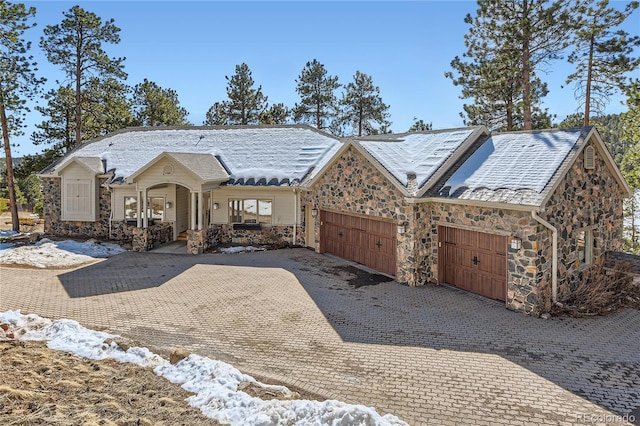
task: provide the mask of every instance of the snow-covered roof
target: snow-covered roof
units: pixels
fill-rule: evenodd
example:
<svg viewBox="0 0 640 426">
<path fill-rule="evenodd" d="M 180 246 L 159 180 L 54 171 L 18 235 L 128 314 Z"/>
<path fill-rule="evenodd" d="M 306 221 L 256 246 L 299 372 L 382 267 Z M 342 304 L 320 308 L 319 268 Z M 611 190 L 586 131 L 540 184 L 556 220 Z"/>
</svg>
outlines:
<svg viewBox="0 0 640 426">
<path fill-rule="evenodd" d="M 229 184 L 257 184 L 261 182 L 278 185 L 287 184 L 292 185 L 297 184 L 324 165 L 342 147 L 342 142 L 334 137 L 302 124 L 291 126 L 241 126 L 162 128 L 138 128 L 126 129 L 88 143 L 71 152 L 59 162 L 45 169 L 43 173 L 53 173 L 75 157 L 94 157 L 106 161 L 108 170 L 114 170 L 112 181 L 122 181 L 136 172 L 163 152 L 190 154 L 209 154 L 215 156 L 229 173 L 230 179 Z"/>
<path fill-rule="evenodd" d="M 479 144 L 473 152 L 464 158 L 452 169 L 445 181 L 434 188 L 439 196 L 458 199 L 515 204 L 540 205 L 544 198 L 552 180 L 567 163 L 571 153 L 577 151 L 590 128 L 504 133 L 494 134 Z"/>
<path fill-rule="evenodd" d="M 396 135 L 392 134 L 374 137 L 368 137 L 358 138 L 357 143 L 363 148 L 406 188 L 409 187 L 409 174 L 415 174 L 416 183 L 419 190 L 454 153 L 464 142 L 468 140 L 477 128 L 464 128 L 448 130 L 410 133 Z"/>
</svg>

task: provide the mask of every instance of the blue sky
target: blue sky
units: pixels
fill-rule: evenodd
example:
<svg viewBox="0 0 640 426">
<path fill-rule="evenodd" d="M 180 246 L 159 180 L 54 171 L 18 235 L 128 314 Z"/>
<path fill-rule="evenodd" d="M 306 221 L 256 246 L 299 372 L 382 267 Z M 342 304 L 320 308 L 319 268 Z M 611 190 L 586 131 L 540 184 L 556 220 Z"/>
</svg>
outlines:
<svg viewBox="0 0 640 426">
<path fill-rule="evenodd" d="M 469 27 L 463 21 L 467 13 L 475 14 L 476 1 L 398 1 L 394 2 L 368 1 L 346 2 L 331 1 L 315 2 L 291 1 L 282 2 L 156 1 L 40 1 L 24 3 L 37 9 L 35 21 L 39 25 L 25 34 L 33 42 L 32 53 L 39 64 L 39 74 L 47 78 L 46 90 L 57 87 L 56 82 L 66 79 L 59 68 L 48 63 L 37 44 L 44 27 L 60 23 L 64 12 L 76 4 L 104 19 L 113 18 L 121 31 L 121 44 L 103 46 L 110 56 L 126 56 L 125 69 L 129 75 L 127 82 L 131 87 L 146 78 L 160 85 L 177 91 L 181 105 L 188 110 L 190 123 L 201 125 L 209 108 L 214 102 L 226 99 L 226 76 L 234 74 L 236 65 L 245 62 L 251 69 L 256 86 L 260 84 L 270 103 L 284 102 L 289 108 L 299 101 L 295 80 L 307 62 L 317 58 L 343 85 L 351 81 L 356 70 L 368 74 L 380 88 L 383 101 L 389 105 L 393 132 L 404 132 L 412 125 L 415 117 L 433 123 L 434 128 L 458 127 L 464 125 L 459 115 L 464 101 L 459 98 L 460 90 L 444 77 L 451 60 L 464 52 L 464 35 Z M 563 63 L 553 63 L 542 76 L 549 84 L 550 94 L 544 99 L 544 106 L 561 119 L 578 109 L 571 87 L 560 88 L 572 68 Z M 28 115 L 26 136 L 12 139 L 21 145 L 14 150 L 14 157 L 37 152 L 41 149 L 30 144 L 30 135 L 42 119 L 36 112 Z M 640 27 L 640 13 L 636 12 L 626 23 L 625 30 L 637 34 Z M 619 96 L 610 103 L 608 112 L 615 113 L 625 111 Z M 613 0 L 613 5 L 622 9 L 627 2 Z"/>
</svg>

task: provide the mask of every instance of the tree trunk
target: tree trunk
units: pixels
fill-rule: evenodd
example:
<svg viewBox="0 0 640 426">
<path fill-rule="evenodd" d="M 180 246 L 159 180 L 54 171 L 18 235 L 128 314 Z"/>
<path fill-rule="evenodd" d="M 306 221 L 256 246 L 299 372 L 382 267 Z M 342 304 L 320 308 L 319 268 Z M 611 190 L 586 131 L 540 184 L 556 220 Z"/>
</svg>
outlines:
<svg viewBox="0 0 640 426">
<path fill-rule="evenodd" d="M 81 102 L 82 98 L 81 91 L 81 79 L 82 63 L 80 59 L 82 54 L 81 47 L 82 43 L 81 40 L 78 44 L 76 55 L 77 53 L 76 71 L 75 78 L 76 76 L 75 101 L 76 102 L 75 109 L 75 147 L 79 147 L 82 142 L 82 109 Z"/>
<path fill-rule="evenodd" d="M 585 102 L 584 125 L 587 126 L 589 125 L 590 117 L 590 108 L 591 88 L 593 57 L 595 40 L 594 39 L 595 37 L 593 33 L 590 39 L 589 56 L 587 74 L 586 85 Z M 594 27 L 596 19 L 594 15 Z"/>
<path fill-rule="evenodd" d="M 529 27 L 523 28 L 522 53 L 522 79 L 523 101 L 523 110 L 524 130 L 533 130 L 533 124 L 531 106 L 532 102 L 531 89 L 531 80 L 530 43 L 530 36 L 531 32 Z M 529 20 L 528 0 L 523 2 L 523 20 Z"/>
<path fill-rule="evenodd" d="M 14 179 L 13 166 L 9 136 L 9 131 L 4 101 L 3 98 L 0 102 L 0 119 L 2 130 L 4 146 L 6 165 L 7 182 L 10 204 L 10 209 L 12 220 L 12 227 L 13 231 L 20 232 L 20 227 L 15 189 L 15 183 Z"/>
</svg>

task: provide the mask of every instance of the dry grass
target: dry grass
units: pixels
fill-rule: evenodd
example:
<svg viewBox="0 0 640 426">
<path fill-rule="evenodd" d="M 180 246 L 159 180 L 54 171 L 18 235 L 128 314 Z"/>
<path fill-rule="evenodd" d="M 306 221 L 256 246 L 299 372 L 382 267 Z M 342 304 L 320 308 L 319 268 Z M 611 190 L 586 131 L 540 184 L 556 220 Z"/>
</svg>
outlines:
<svg viewBox="0 0 640 426">
<path fill-rule="evenodd" d="M 559 301 L 561 305 L 554 308 L 554 313 L 576 316 L 584 316 L 603 315 L 614 312 L 626 307 L 640 309 L 640 286 L 634 283 L 632 277 L 625 272 L 631 269 L 631 265 L 620 265 L 617 270 L 607 270 L 601 265 L 595 265 L 581 271 L 563 288 L 559 296 Z"/>
<path fill-rule="evenodd" d="M 158 376 L 150 369 L 111 360 L 97 361 L 82 358 L 62 352 L 48 349 L 44 342 L 0 341 L 0 425 L 112 425 L 124 426 L 143 425 L 215 425 L 219 423 L 202 415 L 199 410 L 191 407 L 185 401 L 190 393 Z"/>
</svg>

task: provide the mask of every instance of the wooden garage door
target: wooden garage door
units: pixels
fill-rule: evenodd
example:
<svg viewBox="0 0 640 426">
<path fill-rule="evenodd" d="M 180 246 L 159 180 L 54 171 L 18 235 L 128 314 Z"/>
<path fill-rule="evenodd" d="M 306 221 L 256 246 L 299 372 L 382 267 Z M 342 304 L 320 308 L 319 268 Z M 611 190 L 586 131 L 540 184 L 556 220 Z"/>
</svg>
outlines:
<svg viewBox="0 0 640 426">
<path fill-rule="evenodd" d="M 502 236 L 448 227 L 438 226 L 439 242 L 439 274 L 441 281 L 455 286 L 490 298 L 504 301 L 506 297 L 507 263 L 506 255 L 507 245 L 506 237 Z"/>
<path fill-rule="evenodd" d="M 395 275 L 396 269 L 396 225 L 390 222 L 326 211 L 321 211 L 320 244 L 320 252 L 325 253 L 330 253 L 346 259 L 360 263 L 378 271 L 391 275 Z"/>
</svg>

